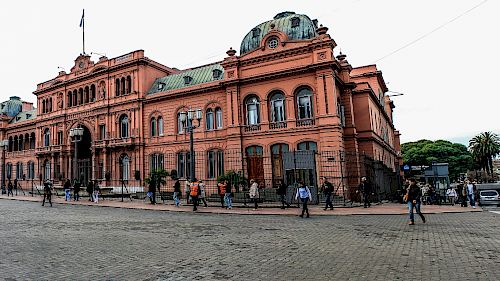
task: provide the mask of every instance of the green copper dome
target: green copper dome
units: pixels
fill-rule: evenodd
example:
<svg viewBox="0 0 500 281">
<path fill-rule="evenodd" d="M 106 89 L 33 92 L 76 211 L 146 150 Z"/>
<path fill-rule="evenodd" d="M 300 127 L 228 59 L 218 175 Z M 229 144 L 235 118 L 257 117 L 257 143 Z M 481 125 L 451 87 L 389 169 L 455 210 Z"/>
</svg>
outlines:
<svg viewBox="0 0 500 281">
<path fill-rule="evenodd" d="M 11 96 L 9 100 L 1 103 L 0 106 L 0 113 L 2 113 L 10 117 L 14 117 L 15 116 L 20 112 L 22 111 L 22 102 L 19 97 L 15 96 Z"/>
<path fill-rule="evenodd" d="M 317 29 L 317 20 L 312 20 L 306 15 L 295 14 L 294 12 L 283 12 L 278 14 L 271 20 L 260 24 L 251 30 L 244 38 L 240 47 L 240 55 L 242 55 L 258 48 L 261 41 L 272 28 L 271 27 L 274 23 L 274 29 L 278 30 L 286 34 L 290 40 L 308 40 L 317 36 L 316 27 Z"/>
</svg>

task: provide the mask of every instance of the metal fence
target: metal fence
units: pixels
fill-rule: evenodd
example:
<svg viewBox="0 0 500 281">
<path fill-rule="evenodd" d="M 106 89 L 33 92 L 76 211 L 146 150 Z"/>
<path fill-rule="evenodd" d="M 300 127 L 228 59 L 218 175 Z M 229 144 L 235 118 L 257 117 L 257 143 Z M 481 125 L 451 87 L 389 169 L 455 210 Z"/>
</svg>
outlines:
<svg viewBox="0 0 500 281">
<path fill-rule="evenodd" d="M 208 202 L 219 202 L 217 179 L 224 175 L 229 177 L 229 181 L 232 187 L 234 202 L 246 204 L 250 201 L 248 194 L 249 181 L 253 179 L 260 184 L 260 202 L 266 204 L 279 204 L 279 197 L 276 193 L 278 183 L 282 181 L 287 187 L 286 201 L 290 204 L 296 204 L 295 195 L 298 180 L 302 180 L 310 187 L 313 195 L 312 205 L 324 202 L 324 198 L 320 188 L 320 177 L 324 177 L 334 185 L 335 190 L 334 203 L 338 205 L 348 205 L 360 199 L 356 191 L 361 177 L 366 176 L 373 186 L 375 195 L 373 201 L 389 199 L 398 191 L 398 174 L 390 168 L 364 154 L 348 153 L 341 151 L 275 151 L 257 150 L 249 153 L 227 150 L 212 151 L 195 153 L 193 162 L 188 152 L 172 153 L 155 152 L 141 157 L 127 156 L 125 163 L 124 157 L 108 158 L 107 166 L 97 161 L 93 164 L 87 161 L 89 167 L 78 167 L 80 172 L 88 174 L 81 177 L 83 180 L 82 195 L 85 194 L 86 179 L 94 178 L 100 186 L 102 195 L 106 197 L 131 198 L 145 199 L 148 187 L 145 181 L 154 169 L 163 169 L 170 174 L 176 174 L 180 181 L 184 201 L 187 197 L 184 192 L 185 180 L 190 177 L 191 166 L 194 162 L 196 178 L 204 182 L 206 187 L 205 191 Z M 172 200 L 174 179 L 167 177 L 164 185 L 160 186 L 157 201 Z M 19 180 L 20 188 L 25 192 L 40 194 L 42 180 Z M 62 191 L 63 179 L 55 179 L 54 188 Z"/>
</svg>

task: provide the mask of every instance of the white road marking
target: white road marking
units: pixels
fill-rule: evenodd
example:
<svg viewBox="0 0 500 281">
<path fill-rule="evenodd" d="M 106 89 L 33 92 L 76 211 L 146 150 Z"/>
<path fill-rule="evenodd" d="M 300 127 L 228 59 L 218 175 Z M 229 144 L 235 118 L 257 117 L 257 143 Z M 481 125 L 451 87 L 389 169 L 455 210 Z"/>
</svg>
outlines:
<svg viewBox="0 0 500 281">
<path fill-rule="evenodd" d="M 500 211 L 489 211 L 493 213 L 500 214 Z"/>
</svg>

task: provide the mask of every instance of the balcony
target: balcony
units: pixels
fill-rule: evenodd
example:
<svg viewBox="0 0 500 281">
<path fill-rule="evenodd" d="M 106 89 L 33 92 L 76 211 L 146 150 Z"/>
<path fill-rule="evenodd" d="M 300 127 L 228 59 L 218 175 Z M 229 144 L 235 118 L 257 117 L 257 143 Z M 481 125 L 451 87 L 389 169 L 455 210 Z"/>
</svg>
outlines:
<svg viewBox="0 0 500 281">
<path fill-rule="evenodd" d="M 296 120 L 296 127 L 301 127 L 314 126 L 315 124 L 315 120 L 313 119 L 299 119 L 301 120 Z"/>
<path fill-rule="evenodd" d="M 269 124 L 269 128 L 272 129 L 280 129 L 287 128 L 287 123 L 283 121 L 281 122 L 272 122 Z"/>
<path fill-rule="evenodd" d="M 256 124 L 254 125 L 246 125 L 244 129 L 245 132 L 250 132 L 259 131 L 261 130 L 261 126 L 260 124 Z"/>
</svg>

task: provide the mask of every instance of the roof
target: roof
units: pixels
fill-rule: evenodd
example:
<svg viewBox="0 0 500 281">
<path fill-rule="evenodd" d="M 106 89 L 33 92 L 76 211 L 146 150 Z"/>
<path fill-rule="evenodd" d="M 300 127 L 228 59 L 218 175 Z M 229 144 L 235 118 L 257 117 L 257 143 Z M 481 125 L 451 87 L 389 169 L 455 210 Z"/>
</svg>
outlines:
<svg viewBox="0 0 500 281">
<path fill-rule="evenodd" d="M 181 71 L 181 72 L 170 75 L 160 78 L 156 79 L 152 86 L 148 92 L 150 94 L 189 87 L 192 86 L 215 81 L 223 79 L 224 75 L 224 68 L 218 63 L 203 66 L 196 68 Z M 218 77 L 214 77 L 214 70 L 219 70 L 220 72 Z M 185 77 L 191 77 L 190 83 L 186 83 L 184 76 Z"/>
<path fill-rule="evenodd" d="M 24 121 L 29 120 L 36 118 L 37 114 L 36 109 L 34 109 L 32 110 L 23 112 L 19 112 L 16 116 L 9 121 L 10 125 L 11 124 Z"/>
<path fill-rule="evenodd" d="M 240 55 L 242 55 L 258 48 L 262 40 L 271 29 L 271 25 L 274 24 L 274 29 L 282 32 L 286 34 L 290 40 L 308 40 L 317 36 L 316 27 L 317 29 L 317 20 L 312 20 L 306 15 L 295 14 L 294 12 L 283 12 L 276 15 L 273 19 L 260 24 L 250 30 L 241 42 L 240 51 Z M 299 20 L 299 24 L 292 28 L 292 19 L 295 18 Z M 258 30 L 256 33 L 253 31 Z"/>
<path fill-rule="evenodd" d="M 16 116 L 22 109 L 22 104 L 23 104 L 19 97 L 15 96 L 11 96 L 9 100 L 4 102 L 0 103 L 0 113 L 6 114 L 7 116 L 12 117 Z"/>
</svg>

